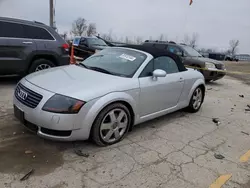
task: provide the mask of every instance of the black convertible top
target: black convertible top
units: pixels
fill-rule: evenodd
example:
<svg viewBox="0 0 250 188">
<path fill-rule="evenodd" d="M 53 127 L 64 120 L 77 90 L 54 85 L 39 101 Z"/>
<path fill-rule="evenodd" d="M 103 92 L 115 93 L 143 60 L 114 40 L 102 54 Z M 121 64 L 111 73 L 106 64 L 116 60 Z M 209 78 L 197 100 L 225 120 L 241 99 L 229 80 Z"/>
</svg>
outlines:
<svg viewBox="0 0 250 188">
<path fill-rule="evenodd" d="M 178 67 L 179 71 L 185 71 L 187 70 L 182 62 L 181 58 L 177 55 L 173 53 L 169 52 L 166 50 L 159 49 L 151 46 L 137 45 L 123 45 L 118 47 L 121 47 L 130 48 L 146 52 L 150 54 L 155 58 L 162 56 L 168 56 L 172 58 L 176 63 Z"/>
</svg>

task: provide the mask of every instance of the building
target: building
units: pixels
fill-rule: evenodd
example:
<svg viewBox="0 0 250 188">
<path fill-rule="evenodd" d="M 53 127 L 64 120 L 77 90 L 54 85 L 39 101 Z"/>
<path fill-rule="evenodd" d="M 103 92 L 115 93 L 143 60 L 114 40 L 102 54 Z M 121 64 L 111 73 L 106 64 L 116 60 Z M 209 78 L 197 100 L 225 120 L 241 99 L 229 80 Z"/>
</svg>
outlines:
<svg viewBox="0 0 250 188">
<path fill-rule="evenodd" d="M 240 60 L 238 61 L 249 61 L 250 63 L 250 55 L 248 54 L 239 54 L 234 56 L 238 59 Z"/>
</svg>

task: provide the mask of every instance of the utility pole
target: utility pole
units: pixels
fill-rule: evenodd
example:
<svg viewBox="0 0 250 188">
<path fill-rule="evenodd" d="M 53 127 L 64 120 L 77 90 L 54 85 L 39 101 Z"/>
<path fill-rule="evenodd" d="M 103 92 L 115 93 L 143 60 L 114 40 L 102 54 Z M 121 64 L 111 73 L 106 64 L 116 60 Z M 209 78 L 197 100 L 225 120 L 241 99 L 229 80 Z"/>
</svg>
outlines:
<svg viewBox="0 0 250 188">
<path fill-rule="evenodd" d="M 54 0 L 49 0 L 50 5 L 49 9 L 50 7 L 50 25 L 53 29 L 54 27 Z"/>
</svg>

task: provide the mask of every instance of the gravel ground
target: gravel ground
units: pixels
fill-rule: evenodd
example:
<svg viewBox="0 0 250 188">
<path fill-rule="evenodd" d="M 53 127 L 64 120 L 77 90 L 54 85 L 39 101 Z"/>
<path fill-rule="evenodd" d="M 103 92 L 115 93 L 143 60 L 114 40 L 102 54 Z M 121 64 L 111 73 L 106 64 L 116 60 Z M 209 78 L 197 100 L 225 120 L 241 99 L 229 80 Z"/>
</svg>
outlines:
<svg viewBox="0 0 250 188">
<path fill-rule="evenodd" d="M 240 157 L 250 150 L 250 112 L 245 111 L 246 107 L 250 102 L 250 87 L 237 80 L 227 77 L 221 80 L 208 84 L 206 97 L 202 109 L 197 114 L 191 114 L 181 111 L 154 120 L 137 126 L 123 141 L 115 145 L 103 148 L 98 147 L 89 142 L 77 142 L 63 143 L 44 140 L 26 131 L 13 116 L 12 99 L 14 85 L 18 81 L 14 79 L 0 79 L 0 188 L 46 188 L 81 188 L 85 187 L 96 188 L 134 187 L 191 188 L 201 188 L 208 187 L 222 175 L 231 174 L 231 178 L 224 184 L 222 188 L 250 188 L 250 161 L 241 162 Z M 34 172 L 25 182 L 19 179 L 33 168 Z M 74 150 L 80 150 L 87 155 L 83 157 L 77 155 Z M 211 118 L 219 118 L 220 124 L 215 124 Z M 216 159 L 215 154 L 219 154 L 226 158 Z M 244 98 L 238 96 L 244 94 Z"/>
<path fill-rule="evenodd" d="M 250 62 L 225 62 L 227 70 L 230 71 L 238 71 L 243 73 L 241 74 L 229 74 L 231 73 L 227 74 L 230 76 L 241 80 L 245 83 L 249 85 L 250 85 Z M 244 73 L 248 73 L 249 74 L 244 74 Z"/>
</svg>

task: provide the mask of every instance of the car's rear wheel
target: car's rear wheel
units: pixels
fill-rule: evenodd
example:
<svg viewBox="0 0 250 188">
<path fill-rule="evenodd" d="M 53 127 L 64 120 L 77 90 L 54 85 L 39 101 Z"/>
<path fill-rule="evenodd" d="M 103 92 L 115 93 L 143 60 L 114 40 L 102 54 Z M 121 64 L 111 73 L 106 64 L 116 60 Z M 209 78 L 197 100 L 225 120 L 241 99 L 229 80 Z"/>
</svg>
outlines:
<svg viewBox="0 0 250 188">
<path fill-rule="evenodd" d="M 98 115 L 93 125 L 92 130 L 92 138 L 95 143 L 100 146 L 104 146 L 113 144 L 118 142 L 122 140 L 128 131 L 131 123 L 131 115 L 127 107 L 124 105 L 120 103 L 115 103 L 108 106 L 101 111 Z"/>
<path fill-rule="evenodd" d="M 52 61 L 45 59 L 37 59 L 39 60 L 34 60 L 36 61 L 32 62 L 32 64 L 28 72 L 31 73 L 46 69 L 48 69 L 54 67 L 55 67 L 55 65 Z"/>
<path fill-rule="evenodd" d="M 191 98 L 190 101 L 188 108 L 189 112 L 195 113 L 195 112 L 199 111 L 199 110 L 201 107 L 203 101 L 204 95 L 204 90 L 203 92 L 202 87 L 198 86 L 200 87 L 198 87 L 195 89 Z"/>
</svg>

